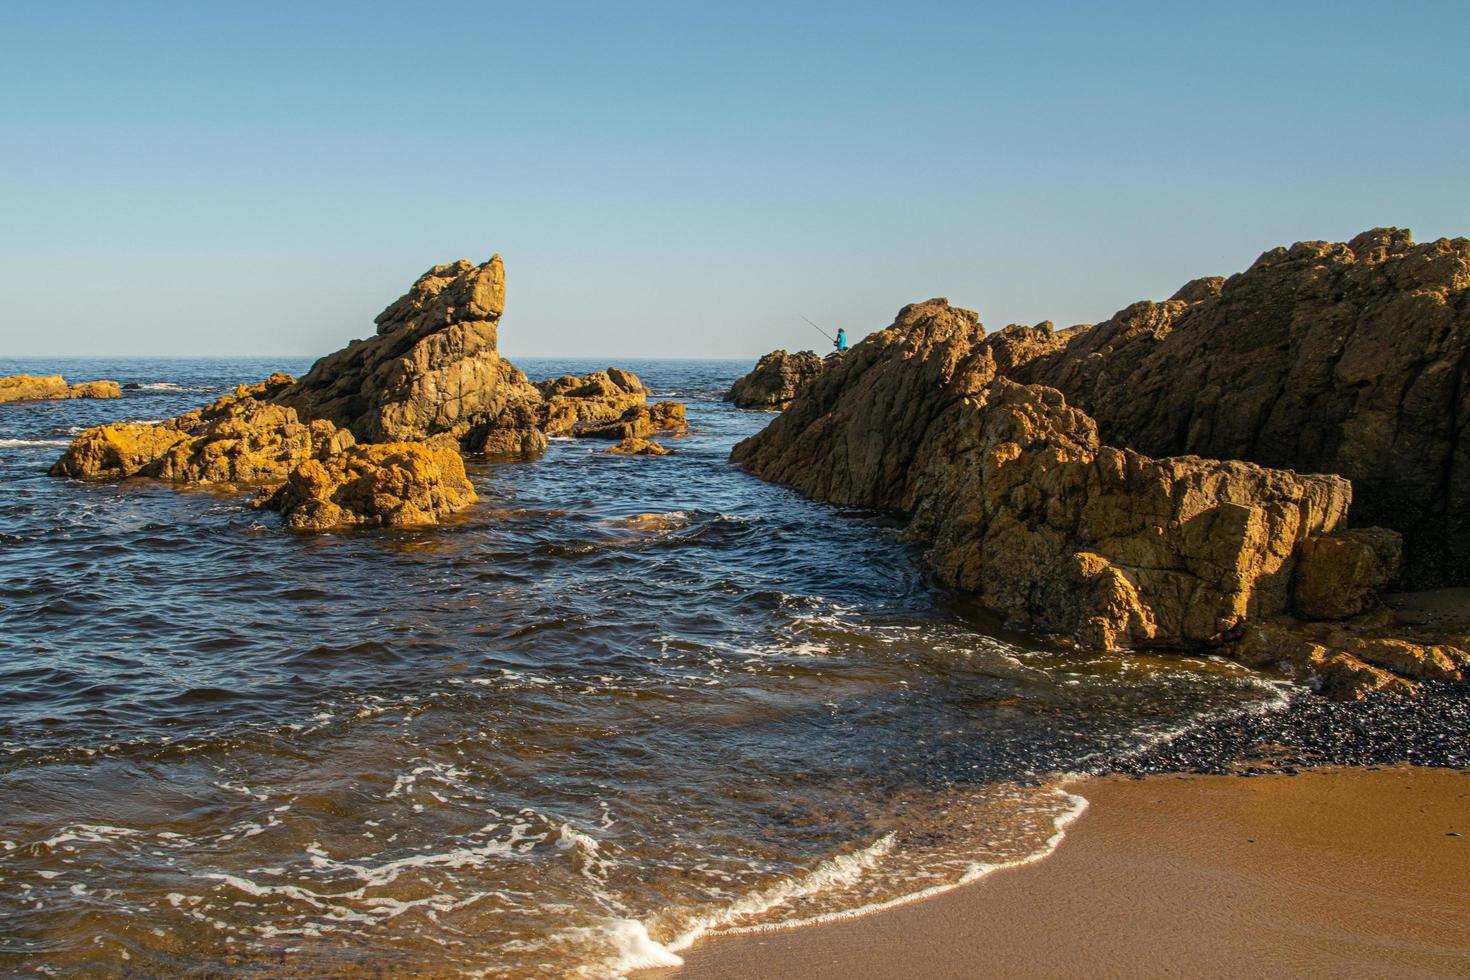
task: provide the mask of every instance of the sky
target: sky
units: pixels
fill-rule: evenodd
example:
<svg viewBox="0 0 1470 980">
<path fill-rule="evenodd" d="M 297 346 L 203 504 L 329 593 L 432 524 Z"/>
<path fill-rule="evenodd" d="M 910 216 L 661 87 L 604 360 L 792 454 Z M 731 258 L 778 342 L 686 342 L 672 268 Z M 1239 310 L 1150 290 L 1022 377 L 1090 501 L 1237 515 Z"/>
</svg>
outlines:
<svg viewBox="0 0 1470 980">
<path fill-rule="evenodd" d="M 986 325 L 1094 322 L 1141 298 L 1165 298 L 1189 278 L 1244 270 L 1264 249 L 1305 239 L 1344 240 L 1374 225 L 1411 227 L 1419 240 L 1470 234 L 1470 86 L 1463 75 L 1470 3 L 928 3 L 331 3 L 114 3 L 3 4 L 0 18 L 0 357 L 143 355 L 321 355 L 373 332 L 372 318 L 433 264 L 503 255 L 509 284 L 500 348 L 509 356 L 753 358 L 769 350 L 826 345 L 800 317 L 859 336 L 888 324 L 902 304 L 937 296 L 978 311 Z"/>
</svg>

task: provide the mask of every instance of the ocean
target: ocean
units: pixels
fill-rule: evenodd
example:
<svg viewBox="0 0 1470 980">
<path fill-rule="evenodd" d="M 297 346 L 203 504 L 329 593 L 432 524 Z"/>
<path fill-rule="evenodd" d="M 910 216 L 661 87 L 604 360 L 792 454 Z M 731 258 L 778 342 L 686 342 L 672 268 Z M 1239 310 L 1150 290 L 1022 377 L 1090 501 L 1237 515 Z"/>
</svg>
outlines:
<svg viewBox="0 0 1470 980">
<path fill-rule="evenodd" d="M 26 372 L 140 383 L 121 398 L 0 405 L 0 906 L 0 971 L 7 975 L 608 976 L 672 962 L 706 932 L 788 927 L 903 901 L 1048 853 L 1085 802 L 1058 785 L 1223 714 L 1271 710 L 1287 697 L 1278 683 L 1216 658 L 1087 654 L 1007 631 L 960 599 L 929 587 L 892 516 L 833 508 L 747 476 L 727 462 L 731 446 L 770 421 L 719 399 L 749 362 L 623 361 L 657 396 L 686 402 L 692 431 L 660 459 L 607 457 L 598 445 L 559 439 L 534 463 L 467 462 L 480 503 L 443 527 L 297 536 L 238 494 L 133 481 L 90 485 L 45 475 L 76 432 L 104 421 L 167 419 L 277 370 L 304 373 L 304 360 L 0 360 L 0 375 Z M 517 360 L 533 380 L 608 366 L 602 361 Z"/>
</svg>

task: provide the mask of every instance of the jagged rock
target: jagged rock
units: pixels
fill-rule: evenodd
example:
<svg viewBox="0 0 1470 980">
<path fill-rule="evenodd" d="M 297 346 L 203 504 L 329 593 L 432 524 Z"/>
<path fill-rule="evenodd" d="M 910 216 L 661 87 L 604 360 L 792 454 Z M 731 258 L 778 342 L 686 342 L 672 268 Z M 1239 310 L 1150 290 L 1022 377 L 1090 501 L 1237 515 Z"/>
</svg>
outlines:
<svg viewBox="0 0 1470 980">
<path fill-rule="evenodd" d="M 1071 635 L 1087 647 L 1208 645 L 1227 640 L 1250 620 L 1286 612 L 1297 545 L 1307 537 L 1337 530 L 1352 498 L 1349 483 L 1335 476 L 1304 476 L 1239 462 L 1183 457 L 1154 460 L 1130 450 L 1101 445 L 1095 423 L 1052 388 L 1019 385 L 998 375 L 997 352 L 1005 363 L 1016 344 L 1059 344 L 1045 328 L 1015 328 L 987 341 L 975 315 L 939 299 L 905 307 L 893 325 L 856 346 L 764 431 L 736 446 L 731 459 L 757 475 L 794 486 L 822 500 L 907 513 L 910 534 L 927 545 L 926 563 L 938 582 L 973 593 L 1017 626 Z"/>
<path fill-rule="evenodd" d="M 121 388 L 117 382 L 104 380 L 81 382 L 69 386 L 61 375 L 43 376 L 17 375 L 0 378 L 0 404 L 17 401 L 40 400 L 53 400 L 73 398 L 116 398 L 121 396 Z"/>
<path fill-rule="evenodd" d="M 619 441 L 632 438 L 645 438 L 658 432 L 681 432 L 687 430 L 686 411 L 683 403 L 663 401 L 651 406 L 640 404 L 628 409 L 614 421 L 605 423 L 591 423 L 579 424 L 572 429 L 572 434 L 578 437 L 607 439 Z"/>
<path fill-rule="evenodd" d="M 1348 477 L 1355 487 L 1354 524 L 1389 527 L 1405 535 L 1405 575 L 1414 588 L 1470 582 L 1470 347 L 1470 240 L 1456 237 L 1416 246 L 1407 230 L 1375 228 L 1346 243 L 1306 242 L 1265 252 L 1244 274 L 1190 282 L 1165 303 L 1136 303 L 1012 374 L 1018 380 L 1054 386 L 1097 420 L 1103 440 L 1153 455 L 1191 453 Z"/>
<path fill-rule="evenodd" d="M 1294 586 L 1294 605 L 1297 615 L 1310 620 L 1344 619 L 1361 614 L 1379 605 L 1381 589 L 1397 577 L 1401 565 L 1402 543 L 1398 532 L 1380 528 L 1367 528 L 1342 531 L 1329 535 L 1311 537 L 1302 543 Z"/>
<path fill-rule="evenodd" d="M 571 431 L 578 424 L 616 421 L 627 409 L 646 402 L 648 391 L 638 377 L 631 372 L 611 367 L 604 371 L 596 371 L 581 377 L 569 375 L 557 379 L 540 382 L 535 385 L 543 400 L 539 416 L 539 426 L 546 434 L 559 434 Z"/>
<path fill-rule="evenodd" d="M 303 424 L 295 410 L 273 403 L 270 398 L 293 383 L 291 376 L 279 373 L 257 385 L 243 386 L 203 408 L 164 423 L 120 423 L 95 427 L 80 434 L 51 471 L 52 475 L 89 479 L 114 479 L 142 475 L 180 483 L 245 484 L 279 483 L 298 462 L 335 453 L 353 443 L 352 434 L 322 419 Z"/>
<path fill-rule="evenodd" d="M 359 441 L 376 442 L 424 439 L 447 432 L 469 449 L 542 448 L 545 441 L 531 434 L 533 413 L 517 411 L 517 407 L 539 404 L 541 396 L 516 366 L 498 356 L 497 325 L 505 305 L 505 276 L 499 255 L 478 266 L 466 260 L 434 267 L 376 318 L 377 334 L 321 359 L 296 385 L 276 396 L 277 403 L 297 409 L 303 417 L 328 420 L 352 431 Z M 515 432 L 495 432 L 509 427 L 520 429 Z"/>
<path fill-rule="evenodd" d="M 639 438 L 626 438 L 615 444 L 605 449 L 603 453 L 635 456 L 660 456 L 667 455 L 669 450 L 657 442 Z"/>
<path fill-rule="evenodd" d="M 146 468 L 157 462 L 173 446 L 187 438 L 187 434 L 170 424 L 116 423 L 87 429 L 76 438 L 66 452 L 50 469 L 50 475 L 80 479 L 119 479 L 142 474 Z"/>
<path fill-rule="evenodd" d="M 784 350 L 777 350 L 760 358 L 754 369 L 736 381 L 724 398 L 739 408 L 750 409 L 779 410 L 786 408 L 824 369 L 824 361 L 810 350 L 789 354 Z"/>
<path fill-rule="evenodd" d="M 1334 529 L 1345 517 L 1352 494 L 1346 481 L 1332 476 L 1302 476 L 1239 462 L 1180 457 L 1154 460 L 1131 451 L 1099 445 L 1091 419 L 1066 405 L 1058 391 L 997 378 L 983 394 L 960 403 L 940 421 L 917 463 L 911 534 L 930 545 L 928 561 L 937 582 L 973 593 L 1017 627 L 1067 635 L 1086 647 L 1107 649 L 1214 644 L 1232 635 L 1251 617 L 1284 613 L 1290 602 L 1289 583 L 1297 545 L 1305 536 Z"/>
<path fill-rule="evenodd" d="M 937 299 L 904 307 L 891 327 L 871 335 L 830 366 L 767 429 L 735 446 L 731 459 L 758 477 L 793 486 L 814 498 L 843 505 L 911 512 L 913 504 L 911 472 L 920 443 L 935 419 L 958 400 L 982 390 L 994 376 L 993 366 L 983 362 L 974 378 L 965 377 L 966 365 L 984 334 L 975 313 L 950 306 L 946 299 Z"/>
<path fill-rule="evenodd" d="M 352 526 L 417 526 L 434 524 L 446 516 L 467 509 L 477 499 L 457 449 L 448 444 L 388 443 L 355 446 L 323 459 L 308 459 L 293 468 L 280 488 L 258 502 L 258 506 L 282 511 L 284 524 L 293 530 L 316 531 Z"/>
</svg>

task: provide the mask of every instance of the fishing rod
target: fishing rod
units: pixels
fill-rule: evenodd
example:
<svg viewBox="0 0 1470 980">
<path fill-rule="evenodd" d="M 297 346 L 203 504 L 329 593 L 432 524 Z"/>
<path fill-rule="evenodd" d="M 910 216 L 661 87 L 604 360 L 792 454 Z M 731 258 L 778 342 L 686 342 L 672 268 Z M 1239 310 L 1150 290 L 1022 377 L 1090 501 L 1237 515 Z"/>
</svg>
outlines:
<svg viewBox="0 0 1470 980">
<path fill-rule="evenodd" d="M 835 339 L 824 330 L 803 315 L 800 317 L 820 333 L 827 339 L 835 344 L 836 343 Z"/>
</svg>

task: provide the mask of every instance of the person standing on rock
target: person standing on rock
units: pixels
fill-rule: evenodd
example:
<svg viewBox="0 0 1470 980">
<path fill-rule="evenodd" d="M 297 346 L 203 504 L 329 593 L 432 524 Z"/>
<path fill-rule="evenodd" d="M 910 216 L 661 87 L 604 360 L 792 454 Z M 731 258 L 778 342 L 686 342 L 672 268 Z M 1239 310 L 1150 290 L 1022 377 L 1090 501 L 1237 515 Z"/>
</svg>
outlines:
<svg viewBox="0 0 1470 980">
<path fill-rule="evenodd" d="M 845 352 L 847 349 L 847 337 L 843 328 L 839 328 L 837 332 L 836 338 L 833 343 L 835 348 L 838 352 Z"/>
</svg>

